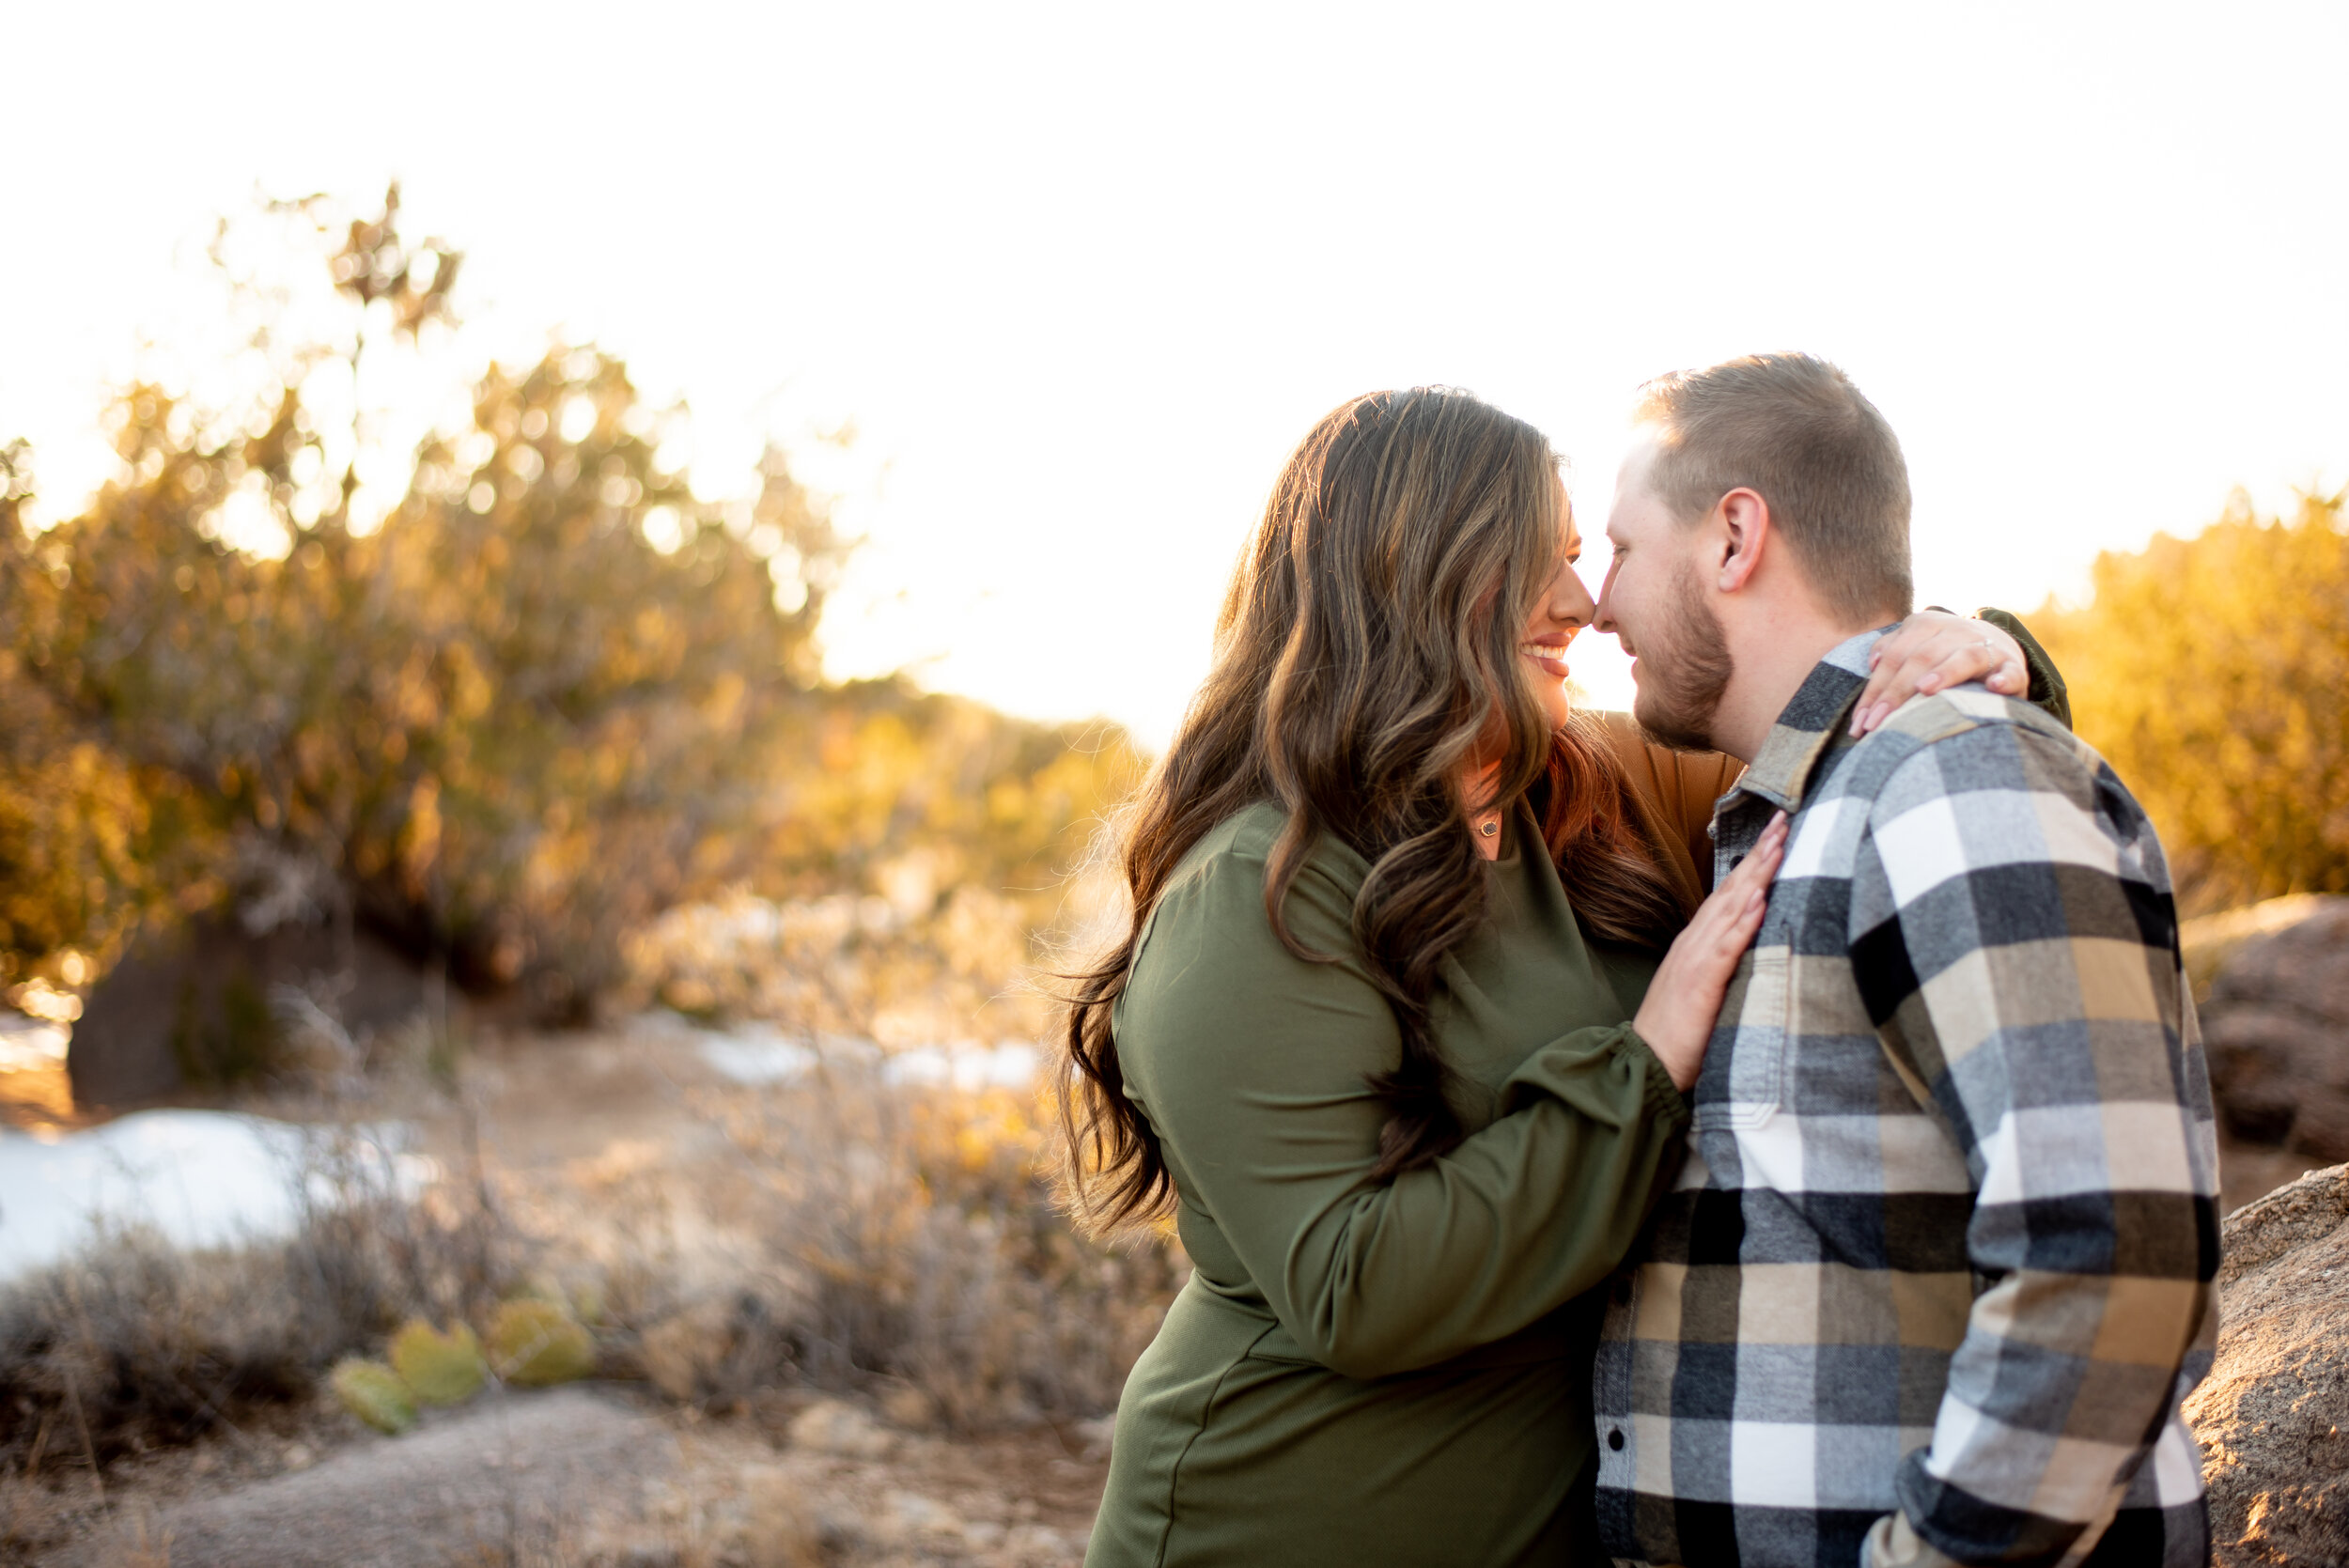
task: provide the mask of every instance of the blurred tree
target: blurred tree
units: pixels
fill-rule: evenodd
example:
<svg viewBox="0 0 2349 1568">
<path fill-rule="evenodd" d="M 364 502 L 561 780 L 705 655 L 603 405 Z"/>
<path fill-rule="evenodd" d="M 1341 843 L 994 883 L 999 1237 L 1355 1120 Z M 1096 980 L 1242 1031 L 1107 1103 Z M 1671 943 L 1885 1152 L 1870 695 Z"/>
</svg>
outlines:
<svg viewBox="0 0 2349 1568">
<path fill-rule="evenodd" d="M 2188 541 L 2157 535 L 2143 552 L 2101 554 L 2093 567 L 2093 598 L 2084 610 L 2060 613 L 2052 603 L 2032 623 L 2069 675 L 2079 733 L 2105 753 L 2150 811 L 2171 855 L 2189 913 L 2295 892 L 2349 893 L 2349 525 L 2344 494 L 2303 497 L 2294 518 L 2259 520 L 2240 492 L 2218 522 Z"/>
<path fill-rule="evenodd" d="M 183 909 L 287 863 L 308 866 L 343 930 L 362 920 L 420 952 L 443 953 L 460 983 L 522 986 L 543 1017 L 577 1016 L 616 974 L 621 936 L 670 903 L 739 886 L 775 893 L 870 886 L 916 848 L 939 889 L 968 877 L 1043 894 L 1133 770 L 1121 738 L 1072 753 L 1072 735 L 887 682 L 827 691 L 820 680 L 816 627 L 848 546 L 777 448 L 765 453 L 754 498 L 726 505 L 702 502 L 662 453 L 677 413 L 647 407 L 619 362 L 591 347 L 558 344 L 526 370 L 491 365 L 474 390 L 468 420 L 422 442 L 395 505 L 357 506 L 369 415 L 353 396 L 366 356 L 449 325 L 458 252 L 401 235 L 396 186 L 379 215 L 341 221 L 319 197 L 271 209 L 304 220 L 346 319 L 296 337 L 283 309 L 263 308 L 253 336 L 268 382 L 217 408 L 152 383 L 128 387 L 109 413 L 121 470 L 81 515 L 36 536 L 23 527 L 20 480 L 8 478 L 0 524 L 15 558 L 0 593 L 0 722 L 22 714 L 0 758 L 0 875 L 10 888 L 0 938 L 17 965 L 63 945 L 110 942 L 166 888 Z M 226 228 L 213 260 L 229 270 Z"/>
<path fill-rule="evenodd" d="M 835 691 L 815 712 L 797 758 L 777 769 L 760 862 L 760 891 L 788 895 L 868 885 L 912 855 L 936 895 L 971 881 L 1024 900 L 1039 924 L 1049 923 L 1066 875 L 1085 855 L 1097 824 L 1140 780 L 1144 761 L 1121 729 L 1106 724 L 1050 725 L 1013 720 L 967 698 L 918 692 L 894 680 L 857 683 Z"/>
<path fill-rule="evenodd" d="M 21 520 L 33 490 L 25 448 L 18 442 L 0 448 L 0 988 L 34 976 L 73 983 L 86 969 L 110 960 L 141 914 L 176 893 L 201 904 L 219 895 L 207 877 L 202 813 L 194 795 L 167 771 L 138 768 L 70 721 L 25 665 L 17 636 L 25 575 L 41 570 Z"/>
</svg>

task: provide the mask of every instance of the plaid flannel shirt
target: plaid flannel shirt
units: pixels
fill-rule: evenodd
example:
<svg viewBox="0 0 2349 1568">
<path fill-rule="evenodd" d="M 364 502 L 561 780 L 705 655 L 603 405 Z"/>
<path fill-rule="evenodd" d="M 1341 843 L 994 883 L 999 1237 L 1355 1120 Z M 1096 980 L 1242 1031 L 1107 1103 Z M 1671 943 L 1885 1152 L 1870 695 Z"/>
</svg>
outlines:
<svg viewBox="0 0 2349 1568">
<path fill-rule="evenodd" d="M 1843 644 L 1816 667 L 1714 817 L 1717 868 L 1725 875 L 1781 806 L 1794 828 L 1765 920 L 1730 988 L 1697 1088 L 1688 1159 L 1612 1293 L 1595 1371 L 1600 1528 L 1618 1560 L 1703 1568 L 1994 1563 L 2203 1565 L 2209 1550 L 2198 1451 L 2178 1405 L 2209 1367 L 2216 1331 L 2217 1157 L 2207 1079 L 2179 958 L 2170 877 L 2151 824 L 2106 763 L 2052 719 L 1973 686 L 1913 701 L 1860 742 L 1843 733 L 1876 632 Z"/>
</svg>

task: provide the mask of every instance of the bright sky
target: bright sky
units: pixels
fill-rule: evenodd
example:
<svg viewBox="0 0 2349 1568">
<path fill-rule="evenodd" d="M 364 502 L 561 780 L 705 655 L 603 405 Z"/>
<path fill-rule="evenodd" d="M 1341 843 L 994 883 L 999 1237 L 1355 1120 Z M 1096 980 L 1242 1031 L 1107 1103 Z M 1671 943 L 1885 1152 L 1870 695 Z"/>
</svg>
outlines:
<svg viewBox="0 0 2349 1568">
<path fill-rule="evenodd" d="M 2339 5 L 1362 5 L 520 6 L 418 0 L 380 8 L 181 4 L 20 7 L 10 15 L 0 144 L 10 154 L 0 227 L 0 433 L 32 436 L 53 515 L 105 473 L 93 421 L 105 380 L 130 371 L 141 334 L 171 335 L 195 239 L 260 191 L 371 198 L 397 174 L 412 227 L 461 245 L 474 352 L 532 357 L 556 324 L 627 356 L 649 390 L 691 397 L 704 488 L 739 486 L 759 435 L 854 420 L 857 449 L 819 470 L 872 540 L 825 629 L 838 673 L 915 664 L 924 681 L 1044 717 L 1108 714 L 1162 740 L 1203 669 L 1221 582 L 1286 450 L 1328 407 L 1377 385 L 1464 385 L 1542 426 L 1568 456 L 1586 529 L 1603 523 L 1630 389 L 1652 374 L 1763 348 L 1803 347 L 1842 362 L 1901 430 L 1913 469 L 1921 593 L 1964 608 L 2079 592 L 2093 553 L 2208 522 L 2240 483 L 2264 506 L 2349 476 L 2349 125 L 2324 73 L 2349 54 L 2349 8 Z M 1575 658 L 1597 700 L 1628 700 L 1611 643 Z"/>
</svg>

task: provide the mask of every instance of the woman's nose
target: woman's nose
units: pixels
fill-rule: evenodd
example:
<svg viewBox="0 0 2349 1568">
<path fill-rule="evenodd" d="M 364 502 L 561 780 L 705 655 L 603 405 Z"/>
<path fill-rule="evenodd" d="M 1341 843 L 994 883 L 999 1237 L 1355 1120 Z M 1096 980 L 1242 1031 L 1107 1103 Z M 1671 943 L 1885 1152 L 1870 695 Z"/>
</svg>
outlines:
<svg viewBox="0 0 2349 1568">
<path fill-rule="evenodd" d="M 1560 579 L 1554 585 L 1548 611 L 1553 623 L 1579 629 L 1590 625 L 1595 615 L 1595 604 L 1578 571 L 1569 566 L 1560 575 Z"/>
</svg>

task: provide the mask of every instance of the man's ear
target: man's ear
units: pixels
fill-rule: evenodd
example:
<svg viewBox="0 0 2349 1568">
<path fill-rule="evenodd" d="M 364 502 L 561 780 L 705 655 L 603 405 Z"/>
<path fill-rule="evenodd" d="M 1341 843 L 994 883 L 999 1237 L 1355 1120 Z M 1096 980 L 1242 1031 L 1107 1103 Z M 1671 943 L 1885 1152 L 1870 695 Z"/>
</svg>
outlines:
<svg viewBox="0 0 2349 1568">
<path fill-rule="evenodd" d="M 1718 584 L 1721 592 L 1736 592 L 1750 581 L 1775 532 L 1767 503 L 1757 491 L 1741 487 L 1726 493 L 1715 508 L 1720 530 Z"/>
</svg>

